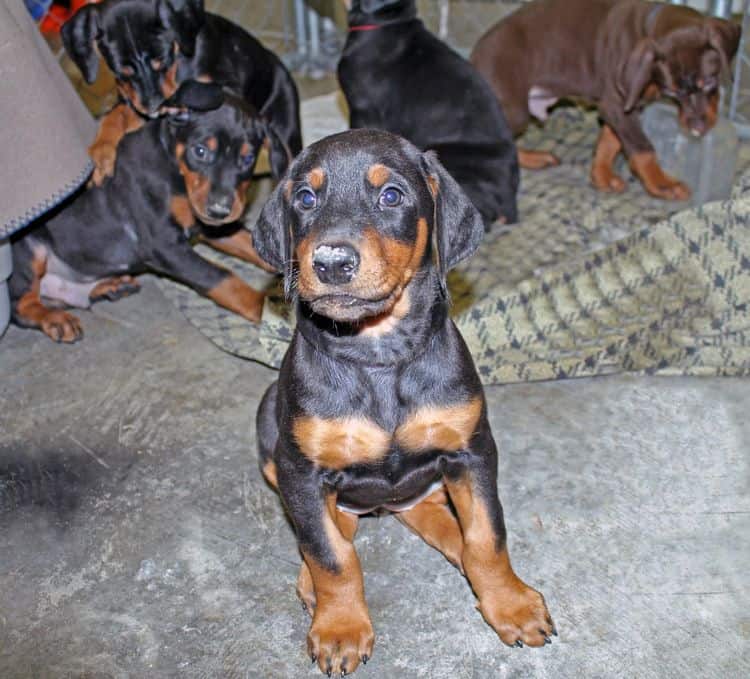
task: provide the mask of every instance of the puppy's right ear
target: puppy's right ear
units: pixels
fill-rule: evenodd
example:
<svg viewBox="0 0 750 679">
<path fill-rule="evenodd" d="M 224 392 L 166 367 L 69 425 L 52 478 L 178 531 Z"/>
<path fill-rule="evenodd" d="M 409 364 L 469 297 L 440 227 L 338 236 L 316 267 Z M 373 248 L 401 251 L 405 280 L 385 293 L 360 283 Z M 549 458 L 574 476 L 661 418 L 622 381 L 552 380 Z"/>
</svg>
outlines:
<svg viewBox="0 0 750 679">
<path fill-rule="evenodd" d="M 181 52 L 190 58 L 194 55 L 197 36 L 205 21 L 204 0 L 157 0 L 157 9 L 158 15 L 163 25 L 172 31 Z"/>
<path fill-rule="evenodd" d="M 277 271 L 284 275 L 284 289 L 286 297 L 290 297 L 293 275 L 291 219 L 289 190 L 291 186 L 288 172 L 278 184 L 265 204 L 255 225 L 250 229 L 254 246 L 261 258 Z"/>
<path fill-rule="evenodd" d="M 659 56 L 658 48 L 655 42 L 649 38 L 643 38 L 636 45 L 628 57 L 616 82 L 616 86 L 624 100 L 624 110 L 627 114 L 634 109 L 646 87 L 652 79 L 655 64 Z"/>
<path fill-rule="evenodd" d="M 222 87 L 213 82 L 205 83 L 192 80 L 188 80 L 183 82 L 174 94 L 162 104 L 162 112 L 169 113 L 175 110 L 189 109 L 195 111 L 209 111 L 217 109 L 223 104 L 225 99 Z"/>
<path fill-rule="evenodd" d="M 99 8 L 95 5 L 86 5 L 77 11 L 75 15 L 64 24 L 61 31 L 64 46 L 68 54 L 81 71 L 87 83 L 93 83 L 96 79 L 98 71 L 99 57 L 95 49 L 95 42 L 101 34 Z"/>
</svg>

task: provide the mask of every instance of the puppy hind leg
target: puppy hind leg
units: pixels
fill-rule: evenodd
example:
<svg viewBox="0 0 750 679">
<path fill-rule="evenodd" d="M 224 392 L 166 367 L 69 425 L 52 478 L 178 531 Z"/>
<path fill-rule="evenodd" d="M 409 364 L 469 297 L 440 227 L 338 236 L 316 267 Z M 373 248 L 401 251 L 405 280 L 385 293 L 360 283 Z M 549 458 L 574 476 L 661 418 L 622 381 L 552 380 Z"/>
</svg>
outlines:
<svg viewBox="0 0 750 679">
<path fill-rule="evenodd" d="M 462 557 L 463 547 L 463 536 L 457 519 L 449 507 L 447 495 L 444 488 L 440 488 L 409 510 L 396 513 L 396 518 L 413 532 L 422 538 L 427 544 L 441 552 L 449 562 L 463 573 Z"/>
</svg>

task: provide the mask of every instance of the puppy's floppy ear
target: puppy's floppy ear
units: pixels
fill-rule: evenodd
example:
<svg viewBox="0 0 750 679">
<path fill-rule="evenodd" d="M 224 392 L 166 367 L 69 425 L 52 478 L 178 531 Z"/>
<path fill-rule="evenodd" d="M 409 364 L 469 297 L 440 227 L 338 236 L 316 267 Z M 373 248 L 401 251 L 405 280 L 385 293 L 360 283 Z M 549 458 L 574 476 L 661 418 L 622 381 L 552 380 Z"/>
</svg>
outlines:
<svg viewBox="0 0 750 679">
<path fill-rule="evenodd" d="M 461 261 L 474 253 L 481 241 L 485 231 L 482 216 L 458 184 L 438 160 L 434 152 L 428 151 L 421 156 L 422 171 L 428 187 L 433 196 L 434 208 L 432 238 L 433 254 L 443 290 L 446 293 L 445 280 L 446 273 Z"/>
<path fill-rule="evenodd" d="M 99 8 L 95 5 L 86 5 L 77 11 L 63 26 L 61 32 L 64 46 L 68 54 L 78 67 L 87 83 L 93 83 L 96 79 L 98 71 L 99 57 L 95 49 L 95 42 L 101 34 L 100 17 Z"/>
<path fill-rule="evenodd" d="M 159 17 L 164 27 L 172 30 L 180 51 L 188 57 L 194 56 L 196 38 L 205 21 L 204 0 L 157 0 L 157 9 Z"/>
<path fill-rule="evenodd" d="M 621 70 L 616 86 L 625 101 L 624 110 L 627 114 L 636 106 L 645 88 L 652 80 L 655 63 L 659 58 L 659 52 L 656 44 L 651 38 L 643 38 L 636 45 L 631 52 Z"/>
<path fill-rule="evenodd" d="M 279 135 L 274 125 L 269 121 L 263 120 L 263 128 L 266 141 L 265 145 L 268 151 L 272 176 L 277 180 L 281 178 L 293 160 L 293 156 L 288 146 Z"/>
<path fill-rule="evenodd" d="M 175 93 L 162 104 L 162 111 L 169 113 L 185 109 L 197 111 L 208 111 L 217 109 L 224 103 L 225 97 L 222 87 L 214 83 L 207 83 L 190 80 L 183 82 Z"/>
<path fill-rule="evenodd" d="M 388 6 L 396 4 L 402 0 L 360 0 L 360 7 L 362 12 L 369 13 L 374 13 Z"/>
<path fill-rule="evenodd" d="M 706 20 L 705 24 L 706 38 L 709 45 L 719 53 L 721 60 L 723 72 L 728 73 L 730 69 L 729 65 L 737 50 L 741 35 L 741 26 L 726 20 L 717 18 L 711 18 Z"/>
<path fill-rule="evenodd" d="M 254 246 L 260 257 L 276 270 L 284 275 L 284 289 L 286 297 L 290 296 L 293 274 L 291 221 L 290 206 L 287 194 L 288 173 L 277 185 L 273 192 L 263 207 L 258 219 L 250 230 Z"/>
</svg>

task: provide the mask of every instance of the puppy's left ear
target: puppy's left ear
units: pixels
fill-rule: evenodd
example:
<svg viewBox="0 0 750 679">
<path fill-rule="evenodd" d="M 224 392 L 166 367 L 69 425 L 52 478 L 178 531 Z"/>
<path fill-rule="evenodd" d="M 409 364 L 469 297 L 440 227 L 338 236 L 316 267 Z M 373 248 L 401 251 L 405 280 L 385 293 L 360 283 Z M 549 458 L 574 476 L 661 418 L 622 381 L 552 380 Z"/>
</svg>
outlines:
<svg viewBox="0 0 750 679">
<path fill-rule="evenodd" d="M 655 64 L 659 56 L 658 48 L 655 42 L 649 38 L 643 38 L 634 47 L 621 69 L 619 77 L 616 81 L 616 87 L 625 101 L 624 110 L 627 114 L 634 109 L 646 87 L 652 79 Z"/>
<path fill-rule="evenodd" d="M 265 138 L 264 146 L 268 149 L 269 161 L 273 178 L 278 180 L 282 177 L 293 160 L 293 156 L 288 146 L 280 136 L 271 121 L 263 120 L 263 130 Z"/>
<path fill-rule="evenodd" d="M 263 207 L 258 219 L 250 230 L 254 247 L 261 258 L 277 271 L 284 274 L 284 290 L 286 297 L 290 297 L 293 275 L 291 221 L 289 201 L 286 194 L 288 181 L 284 175 Z"/>
<path fill-rule="evenodd" d="M 78 10 L 62 27 L 61 32 L 64 47 L 70 57 L 77 65 L 87 83 L 92 84 L 96 79 L 98 71 L 99 57 L 95 48 L 95 42 L 99 37 L 101 33 L 99 8 L 95 5 L 87 5 Z"/>
<path fill-rule="evenodd" d="M 476 251 L 485 232 L 483 218 L 458 184 L 442 165 L 433 151 L 422 154 L 421 162 L 423 174 L 428 187 L 433 196 L 434 208 L 432 237 L 433 255 L 444 292 L 446 292 L 445 279 L 447 272 Z"/>
<path fill-rule="evenodd" d="M 707 42 L 714 49 L 719 53 L 722 64 L 722 71 L 727 73 L 731 70 L 729 65 L 737 50 L 741 35 L 741 26 L 726 20 L 717 18 L 711 18 L 706 20 L 705 26 Z"/>
<path fill-rule="evenodd" d="M 162 24 L 173 32 L 180 52 L 189 57 L 194 55 L 197 35 L 205 21 L 204 0 L 157 0 L 157 11 Z"/>
</svg>

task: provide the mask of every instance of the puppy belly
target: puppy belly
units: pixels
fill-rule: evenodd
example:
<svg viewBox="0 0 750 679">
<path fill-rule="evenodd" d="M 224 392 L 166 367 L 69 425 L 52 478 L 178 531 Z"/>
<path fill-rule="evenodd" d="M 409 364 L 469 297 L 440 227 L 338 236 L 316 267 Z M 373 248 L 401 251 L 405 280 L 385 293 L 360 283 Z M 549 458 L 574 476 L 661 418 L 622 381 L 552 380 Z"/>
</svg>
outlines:
<svg viewBox="0 0 750 679">
<path fill-rule="evenodd" d="M 338 502 L 337 507 L 343 511 L 360 515 L 369 513 L 378 510 L 386 510 L 392 512 L 401 512 L 409 510 L 434 492 L 443 485 L 443 480 L 436 480 L 426 490 L 413 497 L 397 502 L 381 504 L 373 507 L 361 507 L 344 503 Z"/>
<path fill-rule="evenodd" d="M 530 114 L 542 122 L 548 118 L 548 109 L 554 105 L 558 101 L 558 97 L 552 95 L 542 88 L 536 86 L 532 86 L 528 94 L 528 106 Z"/>
<path fill-rule="evenodd" d="M 45 298 L 54 300 L 61 301 L 70 306 L 80 308 L 87 308 L 91 307 L 90 294 L 93 288 L 97 285 L 98 281 L 87 282 L 81 283 L 68 280 L 55 273 L 47 273 L 42 278 L 40 284 L 40 295 Z"/>
</svg>

